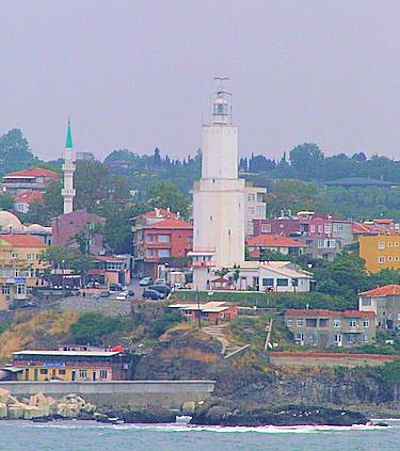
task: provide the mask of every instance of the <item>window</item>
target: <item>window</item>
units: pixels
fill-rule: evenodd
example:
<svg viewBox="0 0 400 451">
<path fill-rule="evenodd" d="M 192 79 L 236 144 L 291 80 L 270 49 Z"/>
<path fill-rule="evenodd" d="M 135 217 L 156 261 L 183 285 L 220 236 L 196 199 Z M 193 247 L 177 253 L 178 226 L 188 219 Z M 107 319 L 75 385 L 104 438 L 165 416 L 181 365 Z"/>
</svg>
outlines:
<svg viewBox="0 0 400 451">
<path fill-rule="evenodd" d="M 395 242 L 394 245 L 394 247 L 399 247 L 399 242 Z"/>
<path fill-rule="evenodd" d="M 161 243 L 169 243 L 170 241 L 170 236 L 168 235 L 158 235 L 158 242 Z"/>
<path fill-rule="evenodd" d="M 107 379 L 107 370 L 103 369 L 101 369 L 100 372 L 100 379 Z"/>
<path fill-rule="evenodd" d="M 274 285 L 274 279 L 272 278 L 263 278 L 262 281 L 262 285 L 265 287 L 273 287 Z"/>
<path fill-rule="evenodd" d="M 311 233 L 315 233 L 315 225 L 311 225 L 310 228 Z"/>
<path fill-rule="evenodd" d="M 254 202 L 255 200 L 255 195 L 253 194 L 248 194 L 247 196 L 247 200 L 250 202 Z"/>
<path fill-rule="evenodd" d="M 27 254 L 27 260 L 31 261 L 34 260 L 34 254 L 29 254 L 31 253 Z"/>
<path fill-rule="evenodd" d="M 5 285 L 3 285 L 2 288 L 2 294 L 7 295 L 11 294 L 10 293 L 10 287 Z"/>
<path fill-rule="evenodd" d="M 59 369 L 58 373 L 60 374 L 58 375 L 66 375 L 66 370 L 64 369 Z"/>
<path fill-rule="evenodd" d="M 399 261 L 399 257 L 397 256 L 395 256 L 394 259 L 394 261 Z"/>
<path fill-rule="evenodd" d="M 341 334 L 334 334 L 333 337 L 334 342 L 336 343 L 340 343 L 342 342 L 342 338 Z"/>
<path fill-rule="evenodd" d="M 368 336 L 365 334 L 363 334 L 362 337 L 362 341 L 364 342 L 368 342 Z"/>
<path fill-rule="evenodd" d="M 288 326 L 292 326 L 293 322 L 292 318 L 287 318 L 286 321 L 286 325 Z"/>
<path fill-rule="evenodd" d="M 391 261 L 389 262 L 393 261 L 393 257 L 392 256 L 388 256 L 388 261 Z"/>
<path fill-rule="evenodd" d="M 363 322 L 363 327 L 367 328 L 368 327 L 370 326 L 369 320 L 368 319 L 364 319 Z"/>
<path fill-rule="evenodd" d="M 308 338 L 308 342 L 312 343 L 315 342 L 315 335 L 311 334 L 306 338 Z"/>
<path fill-rule="evenodd" d="M 378 257 L 378 263 L 383 264 L 381 263 L 385 263 L 385 257 Z"/>
<path fill-rule="evenodd" d="M 155 252 L 154 249 L 147 249 L 146 254 L 147 257 L 151 257 L 155 256 Z"/>
<path fill-rule="evenodd" d="M 13 260 L 14 259 L 18 259 L 18 254 L 14 253 L 12 255 Z"/>
<path fill-rule="evenodd" d="M 87 370 L 85 369 L 81 369 L 80 368 L 79 373 L 80 378 L 82 378 L 86 379 L 87 377 Z"/>
<path fill-rule="evenodd" d="M 318 225 L 318 233 L 321 234 L 323 233 L 323 225 Z"/>
<path fill-rule="evenodd" d="M 154 235 L 147 235 L 146 240 L 148 242 L 153 242 L 154 240 Z"/>
<path fill-rule="evenodd" d="M 292 286 L 294 287 L 298 287 L 299 283 L 299 282 L 297 278 L 293 278 L 295 279 L 292 279 Z"/>
<path fill-rule="evenodd" d="M 296 324 L 298 325 L 296 326 L 302 327 L 304 324 L 304 319 L 302 318 L 298 318 Z"/>
<path fill-rule="evenodd" d="M 380 250 L 384 250 L 385 248 L 385 243 L 383 242 L 378 242 L 378 249 Z"/>
<path fill-rule="evenodd" d="M 165 258 L 170 257 L 170 250 L 168 249 L 159 249 L 158 252 L 158 256 L 161 258 Z"/>
<path fill-rule="evenodd" d="M 298 341 L 304 341 L 304 334 L 302 333 L 296 333 L 295 338 Z"/>
<path fill-rule="evenodd" d="M 280 287 L 285 287 L 289 285 L 289 283 L 288 279 L 278 278 L 277 281 L 277 286 Z"/>
<path fill-rule="evenodd" d="M 193 243 L 193 237 L 192 236 L 188 236 L 188 243 Z"/>
<path fill-rule="evenodd" d="M 317 319 L 315 318 L 307 318 L 306 321 L 306 327 L 317 327 Z"/>
<path fill-rule="evenodd" d="M 337 319 L 333 320 L 333 325 L 335 328 L 339 328 L 341 325 L 341 320 Z"/>
<path fill-rule="evenodd" d="M 327 328 L 328 322 L 330 320 L 326 319 L 319 319 L 319 327 L 325 328 L 326 326 Z"/>
<path fill-rule="evenodd" d="M 261 228 L 262 233 L 270 233 L 271 231 L 271 225 L 269 224 L 263 224 Z"/>
<path fill-rule="evenodd" d="M 48 374 L 48 370 L 46 369 L 40 369 L 40 374 L 47 375 Z"/>
<path fill-rule="evenodd" d="M 352 319 L 348 321 L 349 328 L 350 327 L 357 327 L 357 323 L 356 320 Z"/>
<path fill-rule="evenodd" d="M 355 336 L 353 334 L 350 334 L 346 335 L 346 341 L 349 343 L 354 343 L 355 341 Z"/>
<path fill-rule="evenodd" d="M 392 247 L 392 242 L 388 242 L 387 245 L 388 247 Z"/>
<path fill-rule="evenodd" d="M 363 298 L 361 301 L 362 305 L 365 306 L 371 306 L 371 298 Z"/>
</svg>

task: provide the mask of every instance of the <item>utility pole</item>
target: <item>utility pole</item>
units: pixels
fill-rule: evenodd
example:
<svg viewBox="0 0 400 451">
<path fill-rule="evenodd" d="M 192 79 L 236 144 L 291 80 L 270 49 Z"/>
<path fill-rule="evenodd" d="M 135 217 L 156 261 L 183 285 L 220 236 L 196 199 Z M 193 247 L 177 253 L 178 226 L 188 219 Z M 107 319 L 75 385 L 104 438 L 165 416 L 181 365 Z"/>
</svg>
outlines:
<svg viewBox="0 0 400 451">
<path fill-rule="evenodd" d="M 197 309 L 198 307 L 197 313 L 198 327 L 201 328 L 201 318 L 200 303 L 199 299 L 198 286 L 196 286 L 196 297 Z"/>
</svg>

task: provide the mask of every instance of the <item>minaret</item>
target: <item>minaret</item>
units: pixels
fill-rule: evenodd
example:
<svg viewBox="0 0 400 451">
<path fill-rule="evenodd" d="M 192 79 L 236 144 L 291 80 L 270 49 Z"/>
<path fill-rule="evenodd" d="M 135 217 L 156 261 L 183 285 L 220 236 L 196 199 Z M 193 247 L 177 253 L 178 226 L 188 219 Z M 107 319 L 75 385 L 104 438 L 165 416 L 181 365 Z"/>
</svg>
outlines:
<svg viewBox="0 0 400 451">
<path fill-rule="evenodd" d="M 73 178 L 75 170 L 74 158 L 73 153 L 73 146 L 72 135 L 70 121 L 68 118 L 68 127 L 66 141 L 65 146 L 64 159 L 64 163 L 62 167 L 64 174 L 64 187 L 62 190 L 62 195 L 64 198 L 64 214 L 72 213 L 73 209 L 73 200 L 75 196 L 76 192 L 73 186 Z"/>
<path fill-rule="evenodd" d="M 203 125 L 202 162 L 202 172 L 200 181 L 195 184 L 193 192 L 193 209 L 194 227 L 193 250 L 190 254 L 193 258 L 193 285 L 195 289 L 208 289 L 210 281 L 214 278 L 212 272 L 223 267 L 232 268 L 234 264 L 239 264 L 244 261 L 244 180 L 238 178 L 238 128 L 232 122 L 230 99 L 231 95 L 220 88 L 215 95 L 212 106 L 211 119 L 208 124 Z"/>
</svg>

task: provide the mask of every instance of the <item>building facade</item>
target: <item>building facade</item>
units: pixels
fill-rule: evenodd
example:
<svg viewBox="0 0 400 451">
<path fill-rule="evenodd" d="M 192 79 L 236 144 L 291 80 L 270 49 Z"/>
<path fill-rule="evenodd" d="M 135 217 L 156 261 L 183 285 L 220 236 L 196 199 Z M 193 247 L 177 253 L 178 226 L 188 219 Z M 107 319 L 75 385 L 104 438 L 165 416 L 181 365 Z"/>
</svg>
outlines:
<svg viewBox="0 0 400 451">
<path fill-rule="evenodd" d="M 84 381 L 96 382 L 116 380 L 124 380 L 128 379 L 130 367 L 128 357 L 119 351 L 105 351 L 35 350 L 27 350 L 12 353 L 13 359 L 12 366 L 21 370 L 17 374 L 17 380 L 22 381 L 37 381 L 41 382 L 50 381 L 79 382 L 86 382 Z"/>
<path fill-rule="evenodd" d="M 77 210 L 70 213 L 61 215 L 55 218 L 52 223 L 52 245 L 60 247 L 66 247 L 72 249 L 79 249 L 80 244 L 77 238 L 80 237 L 86 240 L 87 246 L 86 253 L 96 255 L 104 251 L 102 234 L 97 230 L 105 224 L 105 219 L 94 214 L 89 213 L 85 210 Z"/>
<path fill-rule="evenodd" d="M 111 284 L 119 284 L 123 286 L 129 284 L 131 279 L 130 276 L 130 267 L 127 259 L 111 256 L 98 256 L 93 263 L 93 269 L 89 270 L 88 275 L 88 282 L 93 282 L 96 287 L 96 285 L 108 288 Z"/>
<path fill-rule="evenodd" d="M 202 153 L 202 169 L 200 181 L 195 182 L 193 192 L 193 217 L 194 221 L 193 250 L 190 254 L 193 258 L 193 288 L 206 289 L 210 282 L 210 271 L 212 267 L 220 268 L 244 261 L 245 217 L 245 187 L 244 180 L 238 178 L 238 129 L 232 122 L 231 106 L 229 102 L 229 95 L 221 89 L 217 93 L 212 104 L 212 116 L 210 122 L 203 126 Z"/>
<path fill-rule="evenodd" d="M 378 272 L 384 269 L 393 269 L 397 270 L 400 269 L 400 235 L 378 235 L 376 236 L 362 236 L 359 240 L 359 256 L 365 260 L 365 266 L 367 270 L 372 273 Z"/>
<path fill-rule="evenodd" d="M 359 311 L 374 312 L 376 316 L 377 324 L 379 328 L 397 333 L 400 329 L 400 285 L 386 285 L 388 286 L 379 287 L 375 289 L 360 293 L 359 296 Z"/>
<path fill-rule="evenodd" d="M 12 306 L 25 303 L 28 299 L 32 288 L 39 286 L 43 284 L 43 280 L 40 276 L 43 271 L 48 268 L 48 264 L 41 261 L 42 253 L 47 247 L 43 242 L 34 237 L 21 235 L 0 235 L 0 310 L 5 310 Z"/>
<path fill-rule="evenodd" d="M 303 254 L 306 245 L 287 237 L 275 235 L 261 235 L 250 238 L 246 241 L 246 245 L 250 253 L 251 257 L 259 259 L 264 254 L 269 251 L 276 252 L 284 255 L 299 256 Z"/>
<path fill-rule="evenodd" d="M 280 293 L 285 292 L 309 292 L 312 288 L 312 277 L 311 273 L 304 271 L 297 265 L 289 261 L 272 261 L 268 262 L 244 261 L 240 265 L 236 270 L 239 276 L 236 284 L 236 289 L 243 290 L 253 290 L 265 292 L 276 292 Z M 229 274 L 224 277 L 232 280 L 232 277 L 235 272 L 235 268 L 229 268 Z"/>
<path fill-rule="evenodd" d="M 375 337 L 376 329 L 375 321 L 376 317 L 375 313 L 371 311 L 337 311 L 310 309 L 288 309 L 285 313 L 285 322 L 287 327 L 293 334 L 294 341 L 300 345 L 315 346 L 319 347 L 350 346 L 361 345 L 371 343 Z"/>
<path fill-rule="evenodd" d="M 337 253 L 342 251 L 345 246 L 353 243 L 352 224 L 350 221 L 336 219 L 329 217 L 316 216 L 313 212 L 300 212 L 294 217 L 289 217 L 275 219 L 253 220 L 255 236 L 266 234 L 271 234 L 289 237 L 297 240 L 306 246 L 304 253 L 313 258 L 322 258 L 332 262 Z"/>
<path fill-rule="evenodd" d="M 59 176 L 56 172 L 41 168 L 35 168 L 33 169 L 10 173 L 4 176 L 2 185 L 5 192 L 11 195 L 17 195 L 29 192 L 38 192 L 43 194 L 46 190 L 47 186 L 52 182 L 58 180 Z"/>
<path fill-rule="evenodd" d="M 173 304 L 168 307 L 179 310 L 182 316 L 188 321 L 194 321 L 198 320 L 202 321 L 206 321 L 217 324 L 221 322 L 228 322 L 238 317 L 239 307 L 226 302 L 209 302 L 204 304 L 197 304 L 193 303 L 183 304 Z"/>
<path fill-rule="evenodd" d="M 136 273 L 143 275 L 148 275 L 153 277 L 157 277 L 157 268 L 160 263 L 167 261 L 164 259 L 184 259 L 192 249 L 193 245 L 193 226 L 189 223 L 180 219 L 179 215 L 173 213 L 167 210 L 158 209 L 135 218 L 135 223 L 133 227 L 133 249 L 134 269 Z"/>
<path fill-rule="evenodd" d="M 246 237 L 251 237 L 254 235 L 253 220 L 262 220 L 266 218 L 266 203 L 264 199 L 268 189 L 259 187 L 245 186 L 245 233 Z"/>
</svg>

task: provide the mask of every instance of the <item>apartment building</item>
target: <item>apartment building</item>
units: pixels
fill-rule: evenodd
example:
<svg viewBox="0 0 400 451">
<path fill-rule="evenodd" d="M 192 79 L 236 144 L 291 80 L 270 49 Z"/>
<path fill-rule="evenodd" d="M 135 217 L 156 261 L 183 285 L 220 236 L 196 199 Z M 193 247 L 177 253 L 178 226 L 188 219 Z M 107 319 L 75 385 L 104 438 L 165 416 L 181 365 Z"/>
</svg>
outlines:
<svg viewBox="0 0 400 451">
<path fill-rule="evenodd" d="M 246 186 L 245 189 L 245 235 L 248 237 L 254 236 L 254 231 L 253 220 L 262 220 L 266 218 L 266 203 L 264 199 L 265 194 L 267 193 L 267 189 L 258 187 Z"/>
<path fill-rule="evenodd" d="M 252 257 L 259 259 L 262 254 L 269 251 L 277 252 L 284 255 L 298 256 L 303 254 L 306 245 L 288 237 L 276 235 L 260 235 L 255 237 L 250 238 L 246 241 L 246 245 Z"/>
<path fill-rule="evenodd" d="M 135 272 L 152 276 L 157 278 L 157 265 L 164 259 L 180 259 L 185 258 L 193 246 L 193 225 L 180 219 L 179 215 L 173 213 L 167 210 L 155 209 L 153 211 L 137 217 L 132 228 L 133 234 L 133 253 Z"/>
<path fill-rule="evenodd" d="M 359 240 L 359 256 L 365 260 L 365 265 L 368 272 L 375 273 L 385 269 L 393 269 L 397 270 L 400 269 L 400 235 L 379 235 L 377 236 L 362 236 Z"/>
<path fill-rule="evenodd" d="M 376 288 L 359 294 L 359 311 L 374 312 L 376 315 L 377 325 L 382 329 L 397 332 L 400 328 L 400 285 L 388 285 Z"/>
<path fill-rule="evenodd" d="M 47 263 L 42 262 L 41 257 L 42 252 L 47 246 L 40 240 L 31 236 L 19 235 L 0 235 L 0 310 L 5 310 L 18 302 L 22 303 L 26 301 L 32 288 L 43 283 L 40 274 L 48 267 Z"/>
<path fill-rule="evenodd" d="M 358 311 L 354 310 L 340 311 L 336 311 L 312 309 L 287 309 L 284 316 L 286 325 L 293 334 L 295 343 L 302 345 L 321 347 L 338 346 L 352 346 L 361 345 L 369 343 L 375 338 L 376 328 L 376 316 L 374 311 Z"/>
</svg>

